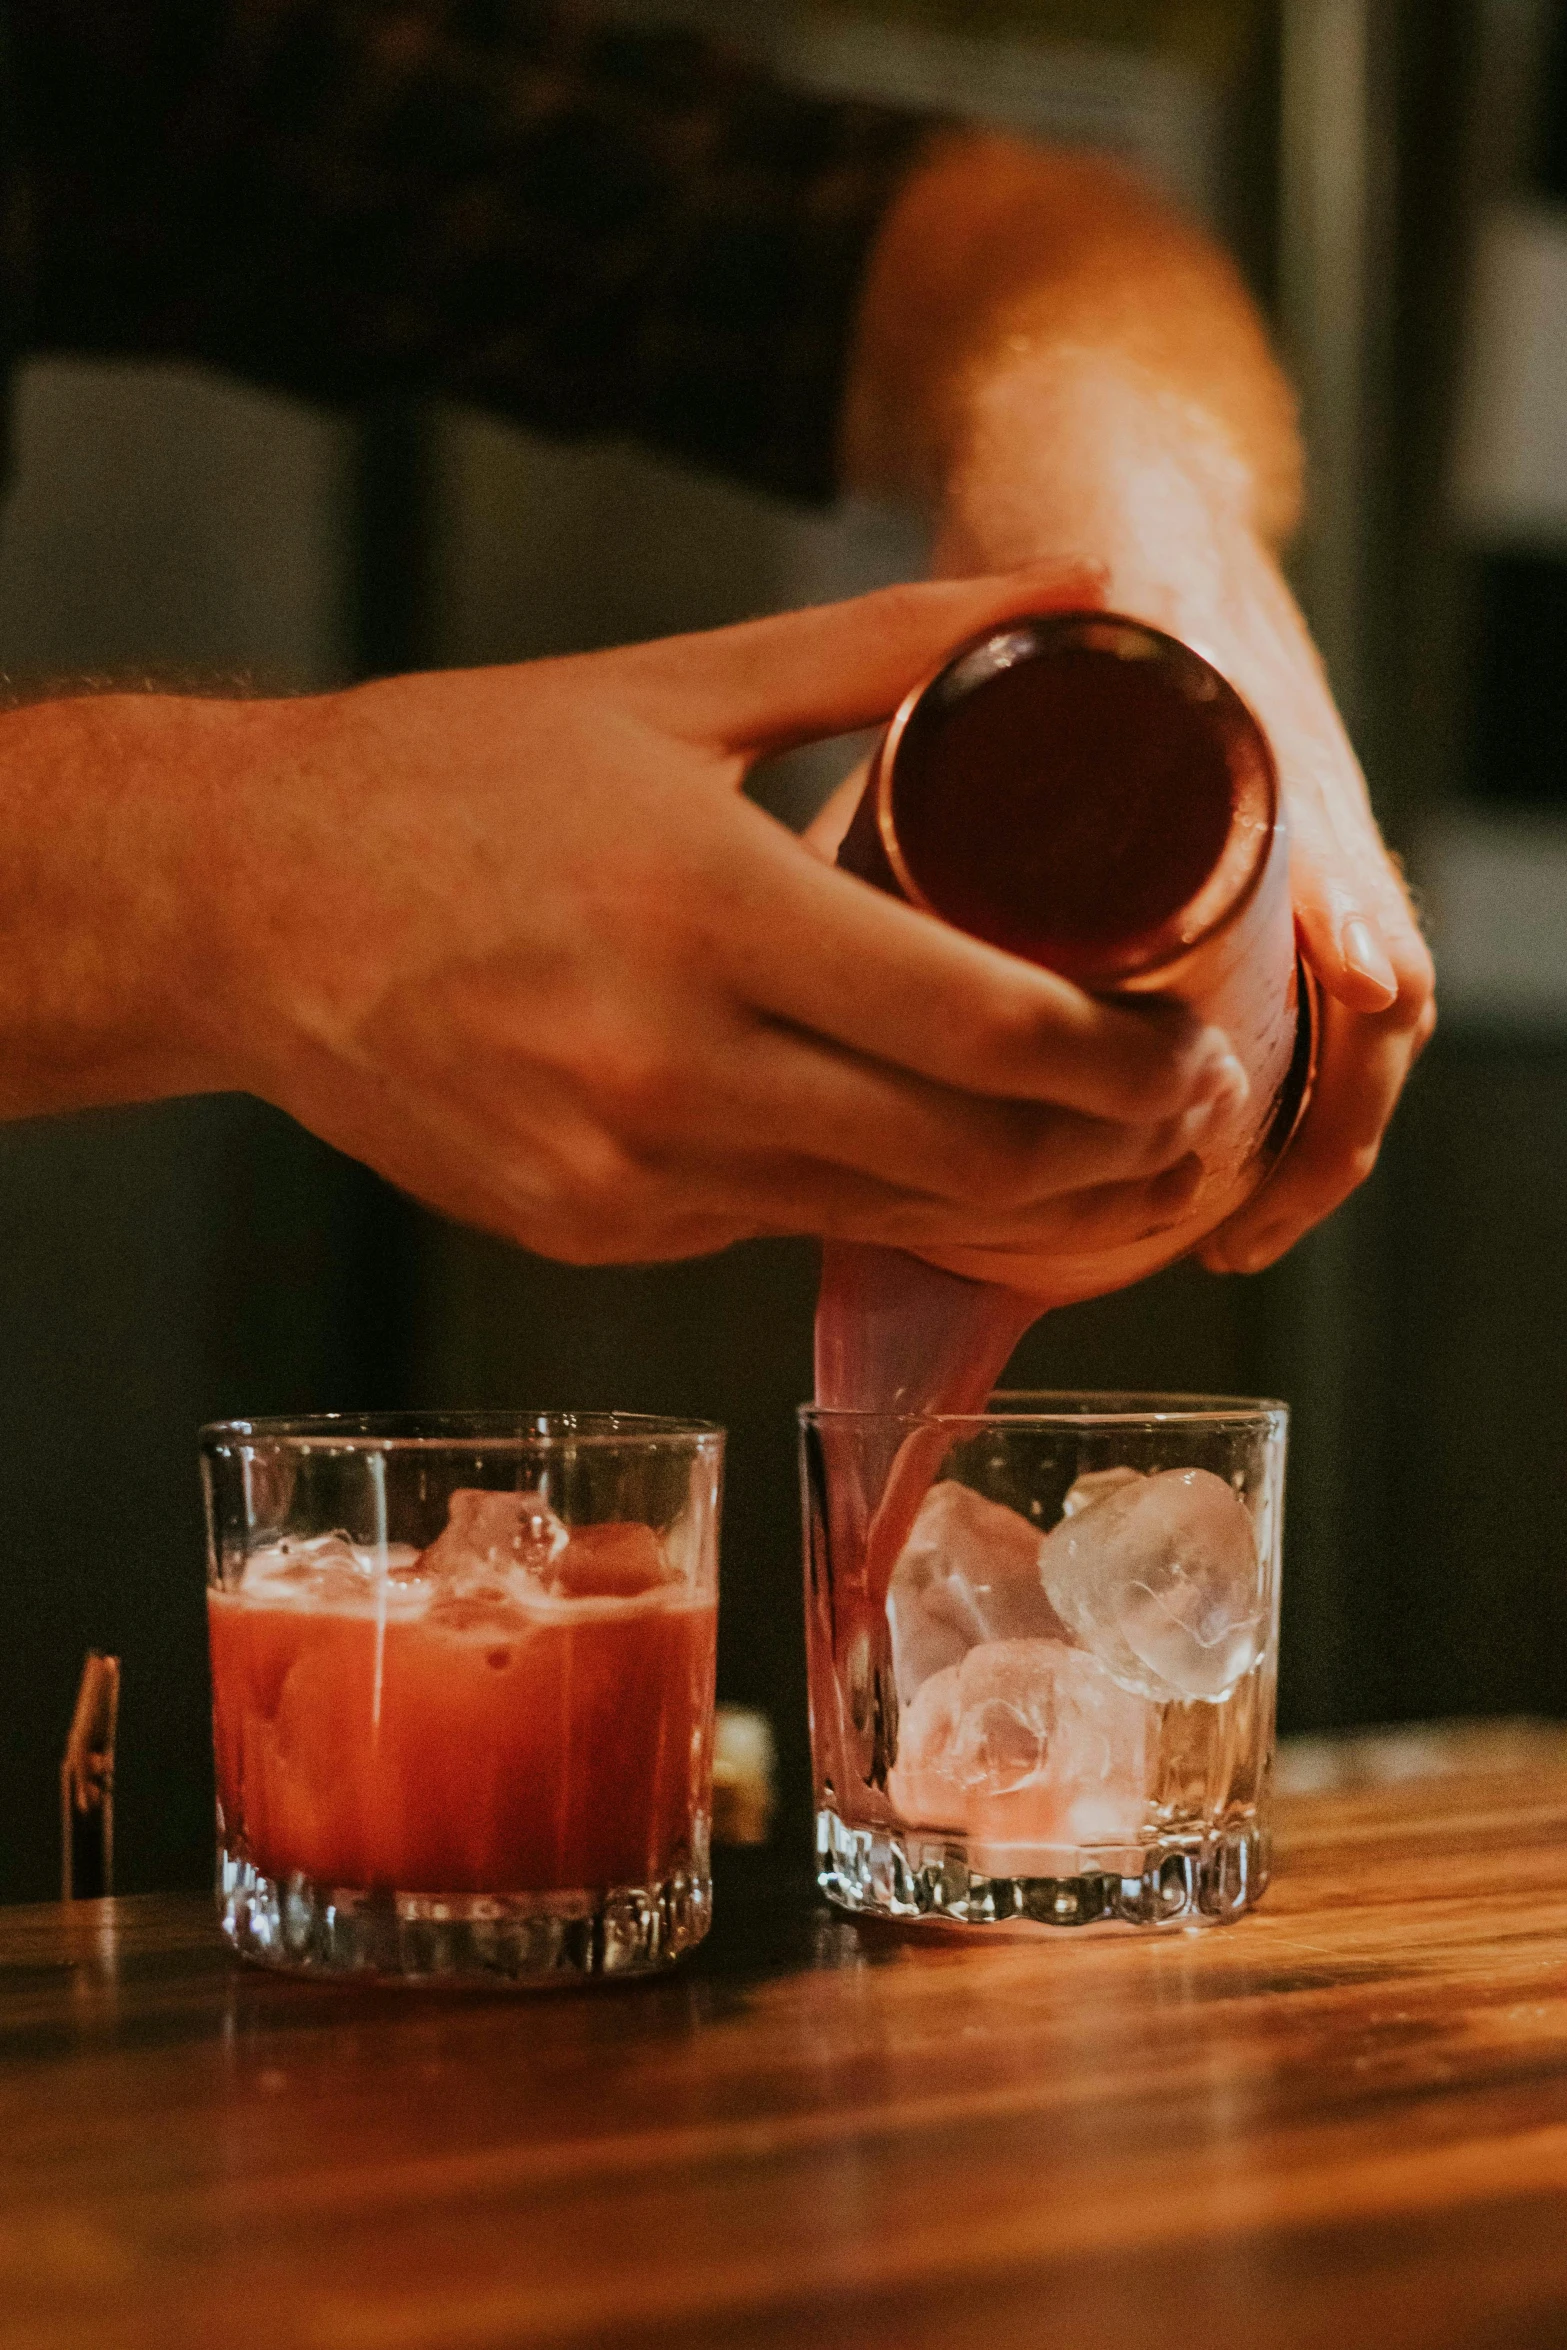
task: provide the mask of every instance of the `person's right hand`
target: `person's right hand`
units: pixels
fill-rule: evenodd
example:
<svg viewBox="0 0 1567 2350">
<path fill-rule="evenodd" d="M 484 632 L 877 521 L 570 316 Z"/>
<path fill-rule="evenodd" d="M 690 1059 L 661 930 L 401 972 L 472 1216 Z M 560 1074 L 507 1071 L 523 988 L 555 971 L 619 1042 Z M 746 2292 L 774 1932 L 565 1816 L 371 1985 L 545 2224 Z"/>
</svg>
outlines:
<svg viewBox="0 0 1567 2350">
<path fill-rule="evenodd" d="M 408 677 L 296 703 L 195 706 L 210 777 L 169 886 L 201 992 L 180 1066 L 263 1095 L 432 1206 L 555 1257 L 581 1262 L 675 1258 L 762 1233 L 809 1233 L 912 1247 L 1109 1244 L 1177 1221 L 1201 1173 L 1192 1154 L 1212 1116 L 1229 1115 L 1245 1082 L 1225 1040 L 1174 1007 L 1118 1008 L 939 924 L 832 869 L 738 791 L 750 764 L 773 749 L 877 721 L 956 642 L 1063 583 L 1059 572 L 912 587 L 710 634 L 513 668 Z M 118 730 L 155 729 L 169 703 L 123 699 Z"/>
</svg>

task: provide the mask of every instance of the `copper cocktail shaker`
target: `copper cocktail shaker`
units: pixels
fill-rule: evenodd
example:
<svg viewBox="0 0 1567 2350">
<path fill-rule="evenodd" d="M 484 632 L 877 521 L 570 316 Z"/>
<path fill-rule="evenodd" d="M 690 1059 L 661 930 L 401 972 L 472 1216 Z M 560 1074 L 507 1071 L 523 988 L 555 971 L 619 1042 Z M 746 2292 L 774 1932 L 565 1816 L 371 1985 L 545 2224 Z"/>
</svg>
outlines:
<svg viewBox="0 0 1567 2350">
<path fill-rule="evenodd" d="M 1022 615 L 963 646 L 905 699 L 882 740 L 837 862 L 878 887 L 1098 993 L 1174 995 L 1228 1034 L 1249 1080 L 1251 1095 L 1232 1123 L 1203 1143 L 1204 1183 L 1180 1225 L 1125 1247 L 1051 1262 L 1045 1284 L 1029 1283 L 1042 1308 L 1117 1288 L 1184 1253 L 1263 1182 L 1297 1128 L 1311 1091 L 1317 1034 L 1314 986 L 1297 956 L 1276 765 L 1262 730 L 1230 683 L 1192 647 L 1141 622 L 1101 610 Z M 959 1250 L 938 1258 L 947 1269 L 994 1281 L 994 1261 Z"/>
</svg>

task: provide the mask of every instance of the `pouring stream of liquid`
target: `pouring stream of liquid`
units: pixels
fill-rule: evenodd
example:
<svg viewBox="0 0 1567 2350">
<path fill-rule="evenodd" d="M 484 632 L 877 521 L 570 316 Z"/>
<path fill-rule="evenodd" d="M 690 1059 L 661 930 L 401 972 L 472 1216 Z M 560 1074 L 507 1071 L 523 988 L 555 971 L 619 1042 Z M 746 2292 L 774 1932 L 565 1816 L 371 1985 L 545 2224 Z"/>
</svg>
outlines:
<svg viewBox="0 0 1567 2350">
<path fill-rule="evenodd" d="M 983 1410 L 1017 1342 L 1043 1311 L 1042 1301 L 951 1273 L 896 1249 L 831 1242 L 824 1249 L 815 1338 L 815 1387 L 818 1406 L 894 1415 L 966 1414 Z M 855 1521 L 840 1528 L 853 1547 L 838 1554 L 861 1557 L 868 1602 L 883 1604 L 890 1574 L 950 1437 L 937 1427 L 902 1435 L 892 1425 L 883 1461 L 867 1451 L 868 1486 L 881 1476 L 880 1489 L 835 1494 L 833 1502 Z"/>
</svg>

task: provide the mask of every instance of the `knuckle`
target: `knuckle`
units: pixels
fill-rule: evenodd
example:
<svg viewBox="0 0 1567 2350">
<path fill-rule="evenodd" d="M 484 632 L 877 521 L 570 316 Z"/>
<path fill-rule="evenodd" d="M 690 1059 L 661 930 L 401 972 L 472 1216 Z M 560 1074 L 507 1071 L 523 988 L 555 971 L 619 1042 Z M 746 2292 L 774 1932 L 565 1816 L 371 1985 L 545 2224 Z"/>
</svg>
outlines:
<svg viewBox="0 0 1567 2350">
<path fill-rule="evenodd" d="M 1350 1153 L 1346 1170 L 1352 1188 L 1357 1188 L 1366 1182 L 1376 1168 L 1380 1154 L 1380 1138 L 1360 1144 Z"/>
<path fill-rule="evenodd" d="M 963 1205 L 1006 1214 L 1028 1209 L 1044 1188 L 1035 1159 L 1015 1152 L 991 1151 L 971 1165 L 967 1179 L 956 1186 Z"/>
<path fill-rule="evenodd" d="M 583 1075 L 590 1097 L 617 1133 L 628 1142 L 646 1142 L 667 1129 L 678 1109 L 684 1081 L 677 1060 L 663 1039 L 626 1030 L 598 1038 L 584 1057 Z"/>
<path fill-rule="evenodd" d="M 1108 1056 L 1101 1066 L 1099 1110 L 1103 1119 L 1141 1133 L 1148 1164 L 1172 1131 L 1178 1116 L 1191 1099 L 1195 1081 L 1171 1055 Z"/>
<path fill-rule="evenodd" d="M 1428 986 L 1411 991 L 1406 999 L 1402 997 L 1397 1008 L 1402 1014 L 1402 1025 L 1417 1038 L 1422 1040 L 1428 1034 L 1436 1019 L 1435 986 Z"/>
<path fill-rule="evenodd" d="M 1107 1183 L 1082 1190 L 1063 1201 L 1061 1219 L 1065 1238 L 1074 1246 L 1097 1245 L 1106 1241 L 1130 1239 L 1146 1229 L 1152 1211 L 1147 1204 L 1147 1194 L 1141 1185 Z"/>
<path fill-rule="evenodd" d="M 1128 1153 L 1128 1163 L 1125 1171 L 1128 1176 L 1158 1177 L 1189 1152 L 1191 1142 L 1184 1117 L 1164 1116 L 1141 1128 L 1135 1145 Z"/>
<path fill-rule="evenodd" d="M 598 1131 L 578 1138 L 556 1172 L 552 1185 L 551 1224 L 558 1241 L 550 1252 L 569 1262 L 586 1265 L 619 1262 L 640 1254 L 654 1209 L 647 1172 L 613 1135 Z"/>
<path fill-rule="evenodd" d="M 1039 1054 L 1044 1031 L 1039 1009 L 1029 989 L 1003 986 L 987 989 L 983 996 L 971 1000 L 956 1017 L 957 1041 L 963 1059 L 978 1078 L 1004 1084 L 1031 1073 Z"/>
<path fill-rule="evenodd" d="M 1008 1214 L 1027 1209 L 1059 1184 L 1052 1183 L 1060 1153 L 1038 1115 L 1022 1110 L 1002 1113 L 971 1132 L 959 1149 L 950 1175 L 951 1185 L 963 1204 Z"/>
<path fill-rule="evenodd" d="M 1178 1016 L 1123 1021 L 1105 1061 L 1108 1090 L 1116 1108 L 1127 1116 L 1169 1122 L 1186 1106 L 1214 1066 L 1212 1041 L 1205 1037 L 1198 1023 L 1183 1010 Z"/>
</svg>

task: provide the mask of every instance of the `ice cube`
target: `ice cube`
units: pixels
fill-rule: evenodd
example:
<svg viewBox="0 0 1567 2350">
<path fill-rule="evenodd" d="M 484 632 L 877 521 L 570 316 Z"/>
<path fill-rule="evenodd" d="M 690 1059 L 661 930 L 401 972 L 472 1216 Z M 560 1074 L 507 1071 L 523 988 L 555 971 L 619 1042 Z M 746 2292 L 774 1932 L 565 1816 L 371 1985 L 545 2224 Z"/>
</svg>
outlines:
<svg viewBox="0 0 1567 2350">
<path fill-rule="evenodd" d="M 423 1553 L 418 1566 L 432 1593 L 428 1614 L 432 1626 L 451 1633 L 519 1633 L 527 1627 L 518 1610 L 537 1604 L 547 1595 L 552 1564 L 566 1547 L 569 1532 L 536 1491 L 456 1488 L 448 1499 L 448 1524 Z"/>
<path fill-rule="evenodd" d="M 898 1698 L 906 1707 L 930 1676 L 958 1662 L 977 1644 L 995 1640 L 1070 1638 L 1043 1589 L 1040 1574 L 1041 1534 L 1024 1516 L 953 1480 L 934 1484 L 925 1496 L 891 1578 L 887 1604 Z"/>
<path fill-rule="evenodd" d="M 453 1584 L 493 1580 L 525 1597 L 546 1587 L 551 1565 L 568 1541 L 568 1531 L 535 1490 L 504 1491 L 458 1488 L 449 1497 L 447 1526 L 422 1555 L 421 1570 L 451 1588 Z"/>
<path fill-rule="evenodd" d="M 1143 1480 L 1144 1472 L 1123 1466 L 1083 1474 L 1077 1478 L 1065 1497 L 1062 1511 L 1063 1517 L 1070 1518 L 1127 1485 Z"/>
<path fill-rule="evenodd" d="M 1155 1708 L 1121 1689 L 1092 1655 L 1058 1642 L 1010 1641 L 975 1651 L 964 1665 L 960 1689 L 961 1717 L 954 1749 L 958 1766 L 970 1789 L 968 1824 L 972 1858 L 993 1873 L 1028 1873 L 1027 1862 L 1015 1856 L 1032 1849 L 1135 1840 L 1140 1830 L 1154 1771 L 1158 1722 Z"/>
<path fill-rule="evenodd" d="M 294 1601 L 343 1599 L 357 1596 L 369 1590 L 371 1569 L 345 1533 L 334 1531 L 310 1538 L 283 1537 L 252 1554 L 244 1570 L 244 1586 L 252 1596 Z"/>
<path fill-rule="evenodd" d="M 570 1597 L 636 1597 L 677 1580 L 667 1562 L 657 1532 L 640 1522 L 608 1522 L 572 1528 L 565 1544 L 552 1556 L 547 1586 L 553 1594 Z"/>
<path fill-rule="evenodd" d="M 961 1668 L 956 1662 L 929 1674 L 900 1716 L 897 1758 L 888 1774 L 887 1793 L 896 1811 L 906 1822 L 927 1826 L 945 1826 L 961 1832 L 966 1824 L 967 1793 L 956 1769 L 954 1750 L 960 1716 L 959 1688 Z"/>
<path fill-rule="evenodd" d="M 1039 1873 L 1039 1853 L 1097 1843 L 1132 1843 L 1139 1837 L 1156 1764 L 1157 1709 L 1119 1687 L 1093 1656 L 1059 1641 L 1020 1639 L 983 1643 L 924 1683 L 902 1721 L 898 1759 L 889 1777 L 888 1793 L 901 1816 L 911 1823 L 966 1832 L 973 1864 L 992 1873 Z"/>
<path fill-rule="evenodd" d="M 1124 1484 L 1064 1519 L 1044 1539 L 1041 1561 L 1044 1586 L 1061 1618 L 1125 1690 L 1156 1701 L 1223 1698 L 1254 1664 L 1262 1648 L 1266 1625 L 1257 1543 L 1246 1507 L 1223 1478 L 1194 1468 L 1165 1471 Z"/>
<path fill-rule="evenodd" d="M 243 1587 L 252 1598 L 272 1602 L 341 1604 L 345 1600 L 373 1599 L 377 1577 L 384 1567 L 381 1547 L 354 1543 L 341 1529 L 310 1537 L 283 1536 L 252 1553 L 243 1570 Z M 384 1554 L 384 1566 L 393 1583 L 408 1575 L 420 1556 L 410 1545 L 388 1544 Z"/>
</svg>

